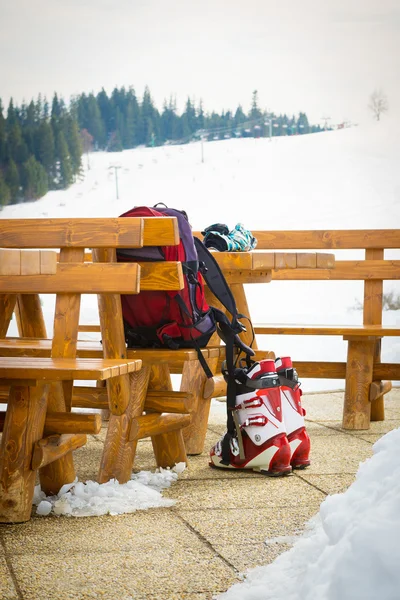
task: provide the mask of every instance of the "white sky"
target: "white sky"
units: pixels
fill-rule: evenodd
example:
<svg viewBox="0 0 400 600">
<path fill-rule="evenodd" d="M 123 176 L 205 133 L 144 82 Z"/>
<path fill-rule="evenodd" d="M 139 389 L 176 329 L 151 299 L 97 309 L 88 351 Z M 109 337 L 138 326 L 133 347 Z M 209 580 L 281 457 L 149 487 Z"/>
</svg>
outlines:
<svg viewBox="0 0 400 600">
<path fill-rule="evenodd" d="M 197 100 L 203 98 L 205 110 L 235 109 L 238 103 L 249 110 L 252 91 L 257 88 L 261 107 L 278 112 L 305 110 L 314 122 L 327 114 L 335 122 L 348 119 L 358 122 L 366 117 L 369 97 L 374 88 L 382 88 L 388 97 L 390 108 L 400 104 L 400 4 L 398 0 L 264 0 L 192 0 L 35 0 L 0 0 L 0 96 L 7 105 L 11 95 L 17 103 L 36 97 L 39 92 L 50 97 L 56 91 L 67 99 L 74 93 L 99 91 L 103 85 L 108 93 L 116 86 L 133 85 L 140 98 L 147 83 L 160 110 L 165 96 L 176 95 L 180 110 L 188 94 Z"/>
</svg>

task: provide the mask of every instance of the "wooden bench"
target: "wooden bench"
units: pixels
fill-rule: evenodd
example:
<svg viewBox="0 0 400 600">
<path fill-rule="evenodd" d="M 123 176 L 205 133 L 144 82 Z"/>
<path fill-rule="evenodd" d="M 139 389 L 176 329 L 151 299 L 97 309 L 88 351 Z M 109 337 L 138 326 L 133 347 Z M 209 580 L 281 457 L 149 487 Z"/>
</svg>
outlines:
<svg viewBox="0 0 400 600">
<path fill-rule="evenodd" d="M 2 357 L 0 361 L 0 382 L 11 385 L 7 397 L 8 408 L 6 412 L 0 412 L 0 432 L 2 431 L 0 471 L 0 522 L 21 522 L 29 520 L 32 508 L 32 501 L 37 471 L 52 464 L 86 443 L 86 434 L 100 433 L 101 425 L 100 414 L 72 414 L 64 412 L 47 412 L 46 408 L 49 382 L 58 381 L 70 381 L 76 379 L 100 379 L 104 380 L 140 369 L 142 363 L 138 360 L 127 360 L 81 359 L 22 358 Z"/>
<path fill-rule="evenodd" d="M 370 420 L 384 420 L 384 395 L 391 387 L 391 383 L 382 380 L 388 379 L 400 380 L 400 364 L 381 363 L 381 339 L 386 336 L 400 336 L 400 326 L 382 326 L 382 307 L 383 281 L 400 279 L 400 260 L 384 259 L 384 249 L 400 249 L 400 230 L 390 229 L 386 230 L 333 230 L 299 231 L 252 231 L 257 240 L 257 249 L 254 253 L 269 251 L 275 256 L 286 256 L 287 264 L 285 268 L 283 259 L 275 260 L 271 275 L 271 282 L 278 281 L 320 281 L 359 280 L 364 281 L 363 324 L 358 326 L 348 325 L 319 325 L 257 324 L 254 331 L 258 335 L 341 335 L 348 343 L 347 362 L 305 361 L 293 359 L 301 378 L 337 378 L 346 380 L 343 416 L 343 428 L 348 429 L 369 429 Z M 335 260 L 334 265 L 324 264 L 318 259 L 318 251 L 344 250 L 364 250 L 364 259 L 352 260 Z M 312 251 L 316 253 L 316 264 L 321 268 L 315 268 L 311 258 L 308 266 L 300 251 Z M 224 391 L 223 381 L 217 380 L 213 388 L 209 386 L 211 393 L 221 395 Z M 287 258 L 296 250 L 296 258 Z M 301 268 L 292 268 L 299 263 L 299 256 Z"/>
<path fill-rule="evenodd" d="M 138 293 L 141 281 L 141 267 L 137 264 L 116 264 L 115 259 L 116 248 L 140 247 L 144 244 L 153 245 L 157 242 L 166 245 L 176 244 L 179 238 L 176 220 L 172 218 L 146 219 L 117 219 L 3 220 L 0 235 L 0 246 L 7 248 L 60 248 L 60 254 L 56 272 L 48 276 L 42 273 L 23 278 L 10 274 L 0 279 L 0 336 L 6 335 L 14 308 L 21 336 L 47 339 L 46 331 L 38 293 L 57 293 L 56 302 L 53 339 L 47 342 L 46 356 L 55 359 L 76 359 L 81 293 L 97 293 L 102 334 L 101 353 L 105 359 L 127 363 L 119 293 Z M 111 415 L 99 473 L 100 482 L 114 477 L 122 483 L 130 478 L 137 440 L 151 435 L 156 455 L 164 465 L 187 460 L 181 430 L 191 420 L 188 414 L 170 414 L 144 419 L 143 409 L 153 365 L 134 373 L 121 373 L 107 380 L 108 397 Z M 143 283 L 145 289 L 182 289 L 182 269 L 180 263 L 145 265 Z M 39 471 L 42 488 L 47 493 L 57 492 L 63 484 L 75 480 L 71 452 L 51 464 L 51 475 L 46 465 Z M 73 378 L 52 384 L 47 403 L 49 412 L 68 412 L 72 404 Z M 83 263 L 86 246 L 93 248 L 97 263 Z M 14 361 L 27 369 L 26 357 L 21 360 L 21 355 L 28 354 L 30 341 L 25 340 L 25 348 Z M 7 386 L 10 382 L 3 379 L 2 398 L 7 397 Z M 138 365 L 141 361 L 135 356 L 133 362 Z M 95 379 L 104 379 L 98 371 Z M 78 372 L 76 362 L 73 371 Z"/>
</svg>

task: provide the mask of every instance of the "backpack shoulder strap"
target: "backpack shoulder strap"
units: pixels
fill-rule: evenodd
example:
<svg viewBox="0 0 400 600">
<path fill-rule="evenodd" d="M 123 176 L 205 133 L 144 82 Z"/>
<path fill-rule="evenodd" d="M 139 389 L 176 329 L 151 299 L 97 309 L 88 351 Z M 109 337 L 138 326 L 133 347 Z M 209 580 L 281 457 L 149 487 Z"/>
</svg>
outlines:
<svg viewBox="0 0 400 600">
<path fill-rule="evenodd" d="M 194 241 L 198 256 L 199 262 L 202 262 L 206 268 L 201 272 L 207 284 L 211 291 L 232 316 L 233 321 L 237 320 L 239 316 L 237 312 L 236 302 L 223 274 L 216 260 L 200 239 L 194 237 Z"/>
</svg>

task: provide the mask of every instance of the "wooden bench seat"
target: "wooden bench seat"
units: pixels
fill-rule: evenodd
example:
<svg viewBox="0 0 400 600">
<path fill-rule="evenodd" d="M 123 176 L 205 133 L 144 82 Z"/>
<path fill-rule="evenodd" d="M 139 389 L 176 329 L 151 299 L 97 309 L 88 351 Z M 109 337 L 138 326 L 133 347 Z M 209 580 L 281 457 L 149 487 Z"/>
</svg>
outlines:
<svg viewBox="0 0 400 600">
<path fill-rule="evenodd" d="M 340 335 L 345 337 L 350 336 L 376 337 L 395 336 L 400 336 L 400 327 L 396 326 L 372 325 L 306 325 L 284 324 L 256 324 L 254 328 L 255 334 L 266 335 Z"/>
<path fill-rule="evenodd" d="M 114 359 L 92 358 L 88 359 L 80 358 L 75 359 L 65 358 L 53 358 L 31 357 L 20 356 L 16 359 L 15 357 L 0 357 L 0 381 L 5 379 L 40 380 L 54 381 L 59 380 L 63 381 L 72 380 L 104 380 L 121 375 L 134 372 L 140 369 L 142 365 L 142 361 L 137 359 Z"/>
</svg>

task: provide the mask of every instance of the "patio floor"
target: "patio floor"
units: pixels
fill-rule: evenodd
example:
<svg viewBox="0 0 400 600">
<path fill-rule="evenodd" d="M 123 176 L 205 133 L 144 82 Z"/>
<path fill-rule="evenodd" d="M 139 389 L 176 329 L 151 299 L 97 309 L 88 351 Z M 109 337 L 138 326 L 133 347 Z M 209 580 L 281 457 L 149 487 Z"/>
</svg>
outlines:
<svg viewBox="0 0 400 600">
<path fill-rule="evenodd" d="M 320 504 L 327 495 L 345 491 L 352 482 L 360 463 L 372 455 L 372 445 L 385 433 L 400 426 L 400 388 L 395 388 L 385 397 L 386 421 L 372 423 L 369 431 L 348 432 L 341 429 L 343 392 L 303 395 L 303 404 L 307 411 L 307 428 L 312 441 L 311 467 L 284 478 L 267 478 L 253 473 L 221 471 L 208 467 L 208 450 L 225 430 L 225 405 L 216 403 L 210 418 L 204 455 L 189 458 L 189 467 L 163 495 L 177 501 L 173 507 L 152 509 L 127 515 L 81 518 L 53 517 L 33 517 L 28 523 L 17 525 L 0 525 L 0 600 L 52 600 L 101 598 L 105 600 L 180 599 L 201 600 L 211 599 L 238 581 L 246 569 L 271 562 L 278 555 L 288 549 L 307 521 L 318 512 Z M 102 450 L 103 431 L 99 436 L 90 436 L 88 444 L 74 453 L 79 480 L 95 479 Z M 151 442 L 141 441 L 138 446 L 136 469 L 155 470 Z"/>
</svg>

